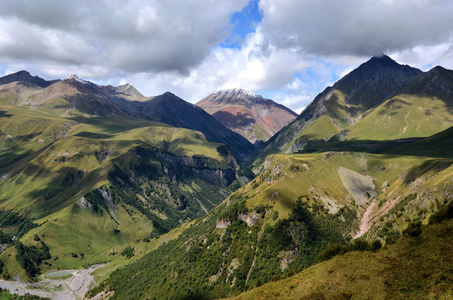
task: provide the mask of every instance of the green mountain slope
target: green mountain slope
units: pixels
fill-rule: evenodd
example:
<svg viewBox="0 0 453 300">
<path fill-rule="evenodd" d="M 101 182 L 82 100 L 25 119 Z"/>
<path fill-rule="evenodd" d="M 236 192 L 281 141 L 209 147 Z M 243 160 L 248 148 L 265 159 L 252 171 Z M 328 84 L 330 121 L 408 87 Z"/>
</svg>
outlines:
<svg viewBox="0 0 453 300">
<path fill-rule="evenodd" d="M 367 61 L 338 81 L 332 87 L 328 87 L 314 99 L 312 103 L 300 114 L 298 118 L 276 134 L 263 146 L 257 150 L 254 164 L 255 168 L 262 163 L 267 155 L 275 153 L 292 153 L 328 140 L 337 135 L 343 137 L 342 133 L 350 126 L 358 122 L 368 114 L 370 110 L 378 106 L 386 99 L 422 72 L 406 65 L 400 65 L 385 55 L 381 57 L 374 57 Z"/>
<path fill-rule="evenodd" d="M 197 106 L 189 103 L 169 92 L 167 92 L 162 95 L 157 96 L 145 102 L 135 103 L 135 108 L 138 114 L 150 120 L 161 122 L 174 126 L 188 128 L 202 132 L 208 141 L 226 144 L 240 160 L 245 154 L 253 150 L 253 145 L 245 138 L 239 134 L 229 129 L 223 125 L 212 116 Z"/>
<path fill-rule="evenodd" d="M 113 273 L 110 278 L 93 291 L 93 295 L 103 290 L 114 291 L 112 299 L 120 299 L 129 294 L 138 299 L 147 297 L 166 298 L 213 298 L 231 296 L 250 288 L 295 272 L 319 262 L 319 256 L 329 244 L 350 244 L 354 238 L 370 242 L 378 240 L 383 243 L 398 239 L 409 222 L 421 221 L 426 222 L 435 211 L 451 200 L 453 169 L 453 160 L 419 156 L 412 156 L 393 154 L 374 154 L 344 151 L 307 154 L 279 155 L 269 156 L 264 164 L 263 171 L 249 184 L 239 190 L 204 218 L 197 221 L 194 226 L 184 231 L 180 237 L 150 253 L 135 263 Z"/>
<path fill-rule="evenodd" d="M 77 121 L 79 119 L 120 116 L 120 117 L 141 119 L 164 123 L 177 127 L 181 127 L 202 132 L 208 141 L 226 144 L 238 159 L 243 159 L 245 155 L 253 149 L 253 145 L 240 135 L 225 127 L 213 117 L 198 107 L 168 92 L 155 97 L 145 97 L 132 86 L 128 84 L 117 87 L 97 85 L 91 82 L 80 79 L 75 75 L 59 81 L 47 81 L 33 77 L 27 72 L 19 72 L 0 78 L 0 82 L 5 82 L 0 87 L 0 104 L 30 109 L 34 111 L 42 112 L 51 116 L 60 117 Z"/>
<path fill-rule="evenodd" d="M 6 240 L 8 249 L 0 255 L 0 259 L 5 263 L 4 274 L 13 277 L 25 279 L 34 275 L 33 266 L 42 270 L 54 268 L 78 268 L 84 265 L 114 260 L 128 246 L 147 248 L 139 242 L 164 233 L 184 222 L 204 215 L 227 197 L 239 184 L 236 179 L 237 163 L 226 145 L 208 142 L 202 133 L 155 122 L 123 116 L 76 118 L 53 116 L 43 110 L 12 105 L 8 100 L 0 104 L 0 148 L 0 211 L 11 211 L 20 216 L 11 228 L 2 228 L 8 236 Z M 16 255 L 19 250 L 10 239 L 19 232 L 21 224 L 25 221 L 35 225 L 27 227 L 30 231 L 19 239 L 27 247 L 33 246 L 41 250 L 41 240 L 49 248 L 52 258 L 19 265 Z M 40 241 L 33 240 L 36 234 Z"/>
<path fill-rule="evenodd" d="M 408 235 L 393 245 L 389 245 L 376 253 L 366 251 L 362 252 L 350 252 L 309 268 L 287 279 L 266 284 L 233 298 L 235 299 L 372 299 L 450 299 L 453 295 L 453 276 L 450 268 L 453 263 L 451 230 L 453 229 L 453 223 L 451 219 L 438 224 L 429 225 L 417 236 Z"/>
<path fill-rule="evenodd" d="M 376 108 L 360 121 L 348 128 L 344 134 L 348 140 L 361 139 L 368 139 L 383 140 L 416 137 L 426 137 L 432 135 L 453 125 L 453 71 L 447 70 L 440 67 L 436 67 L 431 70 L 417 77 L 406 85 L 389 99 Z"/>
</svg>

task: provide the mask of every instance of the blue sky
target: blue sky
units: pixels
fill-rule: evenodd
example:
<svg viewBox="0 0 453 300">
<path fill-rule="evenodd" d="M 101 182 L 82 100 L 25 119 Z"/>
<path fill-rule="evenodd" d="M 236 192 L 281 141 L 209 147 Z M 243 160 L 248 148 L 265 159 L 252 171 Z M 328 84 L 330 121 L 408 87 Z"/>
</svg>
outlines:
<svg viewBox="0 0 453 300">
<path fill-rule="evenodd" d="M 300 112 L 320 91 L 374 55 L 384 52 L 400 63 L 407 64 L 426 70 L 437 64 L 453 70 L 453 1 L 415 0 L 352 0 L 347 2 L 334 0 L 317 1 L 313 0 L 234 0 L 226 1 L 138 0 L 130 2 L 115 0 L 95 0 L 82 2 L 65 0 L 18 0 L 12 1 L 0 0 L 0 75 L 24 69 L 45 79 L 64 78 L 73 74 L 99 84 L 132 84 L 145 95 L 151 96 L 170 91 L 193 103 L 218 89 L 237 87 L 250 89 Z"/>
<path fill-rule="evenodd" d="M 251 33 L 255 32 L 256 28 L 261 21 L 262 17 L 262 14 L 259 9 L 258 4 L 259 0 L 251 0 L 240 12 L 236 12 L 232 14 L 230 21 L 232 28 L 230 35 L 226 39 L 217 45 L 226 48 L 235 48 L 240 49 L 243 41 L 246 36 Z"/>
</svg>

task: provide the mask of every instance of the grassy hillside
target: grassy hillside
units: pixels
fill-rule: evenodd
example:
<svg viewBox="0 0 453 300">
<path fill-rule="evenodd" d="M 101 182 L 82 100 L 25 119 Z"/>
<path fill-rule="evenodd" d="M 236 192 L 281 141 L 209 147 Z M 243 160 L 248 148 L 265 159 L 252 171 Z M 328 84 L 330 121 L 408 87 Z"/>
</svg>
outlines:
<svg viewBox="0 0 453 300">
<path fill-rule="evenodd" d="M 385 140 L 414 137 L 427 137 L 453 126 L 453 116 L 448 106 L 444 101 L 437 98 L 403 94 L 394 97 L 386 101 L 359 122 L 349 127 L 348 132 L 347 139 L 354 140 L 372 139 L 377 140 Z"/>
<path fill-rule="evenodd" d="M 411 67 L 400 65 L 385 56 L 381 58 L 373 58 L 360 66 L 318 95 L 296 120 L 284 128 L 265 144 L 256 150 L 250 163 L 258 173 L 267 156 L 276 153 L 293 153 L 333 141 L 346 141 L 351 142 L 386 141 L 410 138 L 421 138 L 430 136 L 448 128 L 453 125 L 452 103 L 453 88 L 452 83 L 452 71 L 436 67 L 425 73 Z"/>
<path fill-rule="evenodd" d="M 421 233 L 409 233 L 395 244 L 386 246 L 378 252 L 356 251 L 338 256 L 309 268 L 287 279 L 269 283 L 233 298 L 238 300 L 257 299 L 451 299 L 453 295 L 453 276 L 451 268 L 453 263 L 451 230 L 453 229 L 453 221 L 449 219 L 440 223 L 422 227 Z"/>
<path fill-rule="evenodd" d="M 12 211 L 21 217 L 12 227 L 4 228 L 9 248 L 0 255 L 0 259 L 5 263 L 3 275 L 24 279 L 32 274 L 24 272 L 15 259 L 17 251 L 10 237 L 17 234 L 24 221 L 34 225 L 26 227 L 28 232 L 19 240 L 27 247 L 35 246 L 38 252 L 42 249 L 41 241 L 50 249 L 51 259 L 35 260 L 32 264 L 43 270 L 57 268 L 78 268 L 82 266 L 116 259 L 126 246 L 135 244 L 166 232 L 184 222 L 204 215 L 222 201 L 239 185 L 236 179 L 236 163 L 228 148 L 221 144 L 207 142 L 201 133 L 160 123 L 120 117 L 77 119 L 54 117 L 40 111 L 2 105 L 0 146 L 2 150 L 0 156 L 0 211 Z"/>
<path fill-rule="evenodd" d="M 370 243 L 377 241 L 390 243 L 399 238 L 409 222 L 427 221 L 433 213 L 447 201 L 451 201 L 453 169 L 451 160 L 392 154 L 375 154 L 344 151 L 307 154 L 269 156 L 264 165 L 263 172 L 247 185 L 239 190 L 204 218 L 199 220 L 173 241 L 148 254 L 135 263 L 113 273 L 110 278 L 93 291 L 92 295 L 103 290 L 115 291 L 112 299 L 120 299 L 129 294 L 138 299 L 147 297 L 166 298 L 212 298 L 230 296 L 262 284 L 288 275 L 319 262 L 319 256 L 329 244 L 348 245 L 354 237 Z"/>
</svg>

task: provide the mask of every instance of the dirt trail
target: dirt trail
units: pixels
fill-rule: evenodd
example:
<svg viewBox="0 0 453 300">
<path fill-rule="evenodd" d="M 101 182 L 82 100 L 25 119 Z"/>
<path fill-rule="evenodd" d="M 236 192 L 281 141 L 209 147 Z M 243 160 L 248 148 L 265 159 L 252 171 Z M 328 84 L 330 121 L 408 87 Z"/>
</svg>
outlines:
<svg viewBox="0 0 453 300">
<path fill-rule="evenodd" d="M 10 293 L 20 295 L 30 294 L 49 298 L 53 300 L 73 300 L 82 299 L 94 282 L 94 278 L 91 274 L 93 271 L 101 267 L 105 266 L 105 264 L 100 265 L 95 265 L 87 269 L 80 270 L 70 278 L 58 280 L 47 279 L 34 283 L 25 283 L 17 281 L 10 281 L 0 280 L 0 288 L 8 290 Z"/>
</svg>

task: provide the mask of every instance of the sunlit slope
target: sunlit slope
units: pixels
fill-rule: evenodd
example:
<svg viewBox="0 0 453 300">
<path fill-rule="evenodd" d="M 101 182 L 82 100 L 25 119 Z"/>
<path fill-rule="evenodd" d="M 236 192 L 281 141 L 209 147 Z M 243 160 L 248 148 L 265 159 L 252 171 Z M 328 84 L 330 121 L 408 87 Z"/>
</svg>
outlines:
<svg viewBox="0 0 453 300">
<path fill-rule="evenodd" d="M 420 75 L 421 71 L 406 65 L 401 65 L 385 55 L 381 57 L 374 57 L 367 61 L 316 96 L 313 100 L 295 120 L 280 131 L 265 144 L 256 150 L 253 163 L 253 167 L 259 167 L 267 155 L 275 153 L 292 153 L 328 141 L 332 138 L 343 139 L 347 136 L 347 128 L 363 119 L 375 108 L 382 104 L 386 99 L 416 77 Z M 372 127 L 365 130 L 372 130 Z"/>
<path fill-rule="evenodd" d="M 318 263 L 320 255 L 328 244 L 350 244 L 355 237 L 370 243 L 377 240 L 383 243 L 391 239 L 398 239 L 410 221 L 425 221 L 448 200 L 453 191 L 453 169 L 451 160 L 417 156 L 359 153 L 345 151 L 307 154 L 269 156 L 264 164 L 263 172 L 247 185 L 239 190 L 206 217 L 197 221 L 193 227 L 185 231 L 179 238 L 159 249 L 150 253 L 136 263 L 113 273 L 110 278 L 93 291 L 93 295 L 103 290 L 115 291 L 112 299 L 120 299 L 129 294 L 138 299 L 151 296 L 158 298 L 213 298 L 230 296 Z M 123 278 L 135 278 L 130 281 Z"/>
<path fill-rule="evenodd" d="M 399 95 L 386 101 L 362 120 L 348 128 L 347 140 L 386 140 L 415 137 L 427 137 L 453 126 L 453 115 L 448 106 L 444 101 L 437 98 L 409 95 Z"/>
<path fill-rule="evenodd" d="M 36 233 L 49 248 L 53 259 L 39 266 L 42 270 L 53 268 L 77 268 L 89 264 L 115 260 L 125 247 L 161 234 L 185 221 L 204 215 L 230 194 L 237 184 L 235 174 L 237 166 L 233 156 L 224 145 L 207 142 L 202 133 L 161 123 L 119 117 L 80 119 L 76 121 L 47 115 L 42 112 L 5 105 L 1 118 L 2 142 L 2 151 L 0 155 L 0 210 L 13 210 L 39 226 L 21 238 L 21 242 L 28 246 L 41 243 L 33 240 Z M 17 274 L 25 280 L 25 273 L 14 259 L 16 251 L 12 244 L 0 257 L 6 264 L 6 270 L 11 277 Z"/>
</svg>

